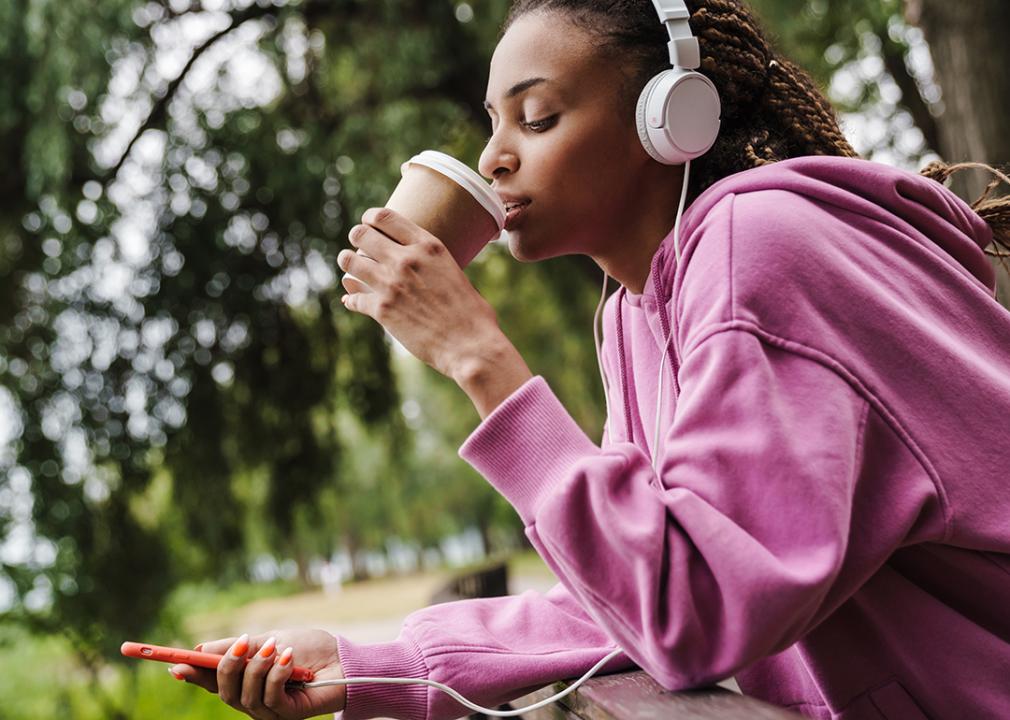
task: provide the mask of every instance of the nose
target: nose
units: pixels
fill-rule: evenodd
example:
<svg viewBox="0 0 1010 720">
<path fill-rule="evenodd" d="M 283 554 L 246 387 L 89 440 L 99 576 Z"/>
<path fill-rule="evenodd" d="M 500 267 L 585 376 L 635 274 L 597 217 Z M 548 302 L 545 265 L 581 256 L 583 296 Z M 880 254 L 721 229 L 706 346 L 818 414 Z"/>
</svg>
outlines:
<svg viewBox="0 0 1010 720">
<path fill-rule="evenodd" d="M 481 154 L 478 164 L 478 170 L 484 177 L 490 180 L 495 180 L 505 173 L 514 173 L 518 166 L 518 159 L 514 152 L 509 151 L 503 147 L 500 135 L 492 135 Z"/>
</svg>

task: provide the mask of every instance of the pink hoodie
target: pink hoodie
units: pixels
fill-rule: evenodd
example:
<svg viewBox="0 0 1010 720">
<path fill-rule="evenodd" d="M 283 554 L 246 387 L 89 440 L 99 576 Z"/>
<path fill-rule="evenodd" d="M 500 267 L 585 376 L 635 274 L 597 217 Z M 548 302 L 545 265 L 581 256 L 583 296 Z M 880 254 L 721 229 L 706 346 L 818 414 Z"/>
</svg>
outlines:
<svg viewBox="0 0 1010 720">
<path fill-rule="evenodd" d="M 683 214 L 680 267 L 668 236 L 661 244 L 641 296 L 619 289 L 605 305 L 603 359 L 610 385 L 612 443 L 597 444 L 577 425 L 540 375 L 528 381 L 479 425 L 459 453 L 515 506 L 536 549 L 561 581 L 551 591 L 438 605 L 412 613 L 395 642 L 362 646 L 338 638 L 346 676 L 398 676 L 437 679 L 484 706 L 494 706 L 560 678 L 579 676 L 617 645 L 624 649 L 600 673 L 639 666 L 671 691 L 736 678 L 743 692 L 822 720 L 1010 717 L 1010 457 L 1006 431 L 1010 410 L 1010 313 L 994 300 L 994 272 L 983 250 L 992 232 L 965 203 L 934 181 L 874 162 L 805 156 L 729 176 L 705 191 Z M 443 692 L 425 686 L 349 685 L 344 720 L 381 716 L 443 720 L 470 712 Z M 671 321 L 674 333 L 667 360 L 658 473 L 650 465 L 661 346 Z"/>
</svg>

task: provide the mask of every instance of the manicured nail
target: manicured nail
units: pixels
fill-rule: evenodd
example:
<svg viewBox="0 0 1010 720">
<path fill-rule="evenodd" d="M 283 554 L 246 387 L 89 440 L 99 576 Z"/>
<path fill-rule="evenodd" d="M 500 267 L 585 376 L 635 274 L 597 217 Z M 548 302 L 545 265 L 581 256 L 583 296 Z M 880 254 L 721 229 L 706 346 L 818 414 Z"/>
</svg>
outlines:
<svg viewBox="0 0 1010 720">
<path fill-rule="evenodd" d="M 243 657 L 248 650 L 248 634 L 244 634 L 238 638 L 238 639 L 232 647 L 231 654 L 236 657 Z"/>
<path fill-rule="evenodd" d="M 260 657 L 265 658 L 269 657 L 274 651 L 276 643 L 276 637 L 270 637 L 265 643 L 261 649 L 259 653 Z"/>
<path fill-rule="evenodd" d="M 176 680 L 183 681 L 185 676 L 175 671 L 174 667 L 168 667 L 168 671 Z"/>
<path fill-rule="evenodd" d="M 279 659 L 278 664 L 283 667 L 288 665 L 291 661 L 293 654 L 293 647 L 289 647 L 284 650 Z"/>
</svg>

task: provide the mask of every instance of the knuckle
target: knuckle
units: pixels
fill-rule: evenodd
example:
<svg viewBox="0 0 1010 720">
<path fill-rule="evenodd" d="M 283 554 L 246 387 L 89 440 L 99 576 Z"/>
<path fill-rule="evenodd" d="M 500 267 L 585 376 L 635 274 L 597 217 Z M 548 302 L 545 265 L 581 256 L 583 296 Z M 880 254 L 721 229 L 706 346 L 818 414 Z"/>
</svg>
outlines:
<svg viewBox="0 0 1010 720">
<path fill-rule="evenodd" d="M 391 309 L 393 304 L 400 298 L 404 297 L 406 290 L 406 286 L 401 280 L 395 280 L 389 284 L 388 289 L 389 297 L 384 302 L 390 306 L 389 309 Z"/>
<path fill-rule="evenodd" d="M 389 298 L 384 298 L 377 303 L 376 310 L 377 316 L 384 317 L 391 312 L 395 304 L 393 300 Z"/>
<path fill-rule="evenodd" d="M 429 257 L 439 257 L 447 250 L 444 244 L 437 240 L 432 239 L 430 240 L 426 240 L 419 244 L 420 249 Z"/>
<path fill-rule="evenodd" d="M 402 274 L 410 272 L 412 273 L 419 271 L 421 262 L 420 259 L 412 254 L 405 255 L 397 261 L 396 266 L 398 273 Z"/>
</svg>

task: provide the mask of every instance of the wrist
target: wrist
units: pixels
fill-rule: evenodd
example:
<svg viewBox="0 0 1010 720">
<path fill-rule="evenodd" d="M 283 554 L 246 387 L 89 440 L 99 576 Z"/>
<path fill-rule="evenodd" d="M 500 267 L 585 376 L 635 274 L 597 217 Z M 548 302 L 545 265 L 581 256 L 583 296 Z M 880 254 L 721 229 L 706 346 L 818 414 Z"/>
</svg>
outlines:
<svg viewBox="0 0 1010 720">
<path fill-rule="evenodd" d="M 460 358 L 451 376 L 460 388 L 470 397 L 482 419 L 486 417 L 503 401 L 533 376 L 521 355 L 503 334 L 498 337 L 482 343 L 476 351 Z"/>
</svg>

